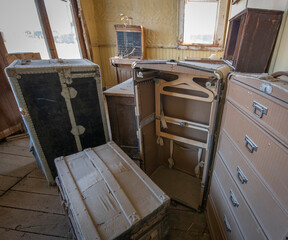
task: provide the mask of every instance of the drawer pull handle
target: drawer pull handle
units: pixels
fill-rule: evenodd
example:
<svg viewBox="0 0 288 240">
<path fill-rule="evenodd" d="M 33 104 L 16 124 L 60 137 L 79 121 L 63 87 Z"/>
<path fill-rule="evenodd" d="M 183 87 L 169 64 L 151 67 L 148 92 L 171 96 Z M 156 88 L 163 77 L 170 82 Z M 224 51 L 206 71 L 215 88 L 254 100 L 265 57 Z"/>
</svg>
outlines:
<svg viewBox="0 0 288 240">
<path fill-rule="evenodd" d="M 246 183 L 247 185 L 248 179 L 247 178 L 239 166 L 237 166 L 237 171 L 238 179 L 240 180 L 241 184 L 242 184 Z"/>
<path fill-rule="evenodd" d="M 253 153 L 254 150 L 257 151 L 258 147 L 246 134 L 245 139 L 245 143 L 246 141 L 245 145 L 246 149 L 251 153 Z"/>
<path fill-rule="evenodd" d="M 253 113 L 256 117 L 261 118 L 263 117 L 263 114 L 267 115 L 268 109 L 268 108 L 255 101 L 253 101 Z M 258 111 L 259 113 L 259 114 L 257 113 Z"/>
<path fill-rule="evenodd" d="M 238 207 L 239 205 L 239 203 L 236 198 L 232 190 L 230 188 L 230 199 L 232 203 L 232 204 L 234 207 Z"/>
<path fill-rule="evenodd" d="M 224 223 L 226 227 L 226 231 L 231 232 L 232 230 L 229 222 L 226 215 L 224 215 Z"/>
</svg>

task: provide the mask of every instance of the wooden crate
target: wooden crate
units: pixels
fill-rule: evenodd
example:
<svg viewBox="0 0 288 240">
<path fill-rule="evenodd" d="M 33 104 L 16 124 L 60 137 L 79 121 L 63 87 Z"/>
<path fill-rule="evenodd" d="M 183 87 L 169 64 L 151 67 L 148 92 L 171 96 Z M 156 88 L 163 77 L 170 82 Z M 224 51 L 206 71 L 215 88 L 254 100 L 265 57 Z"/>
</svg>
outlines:
<svg viewBox="0 0 288 240">
<path fill-rule="evenodd" d="M 152 181 L 114 142 L 108 142 L 107 144 L 85 150 L 81 152 L 68 156 L 55 159 L 55 163 L 58 171 L 58 181 L 65 208 L 71 221 L 73 228 L 78 239 L 127 239 L 156 240 L 165 239 L 168 229 L 166 222 L 167 218 L 167 209 L 169 205 L 169 197 L 157 186 Z"/>
</svg>

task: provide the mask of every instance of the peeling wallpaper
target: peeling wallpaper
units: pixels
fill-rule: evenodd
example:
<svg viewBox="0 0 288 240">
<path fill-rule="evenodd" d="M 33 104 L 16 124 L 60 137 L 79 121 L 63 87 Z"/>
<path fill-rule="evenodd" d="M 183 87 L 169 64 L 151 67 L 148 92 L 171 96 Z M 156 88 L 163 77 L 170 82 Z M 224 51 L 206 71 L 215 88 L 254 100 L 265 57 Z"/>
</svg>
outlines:
<svg viewBox="0 0 288 240">
<path fill-rule="evenodd" d="M 117 55 L 116 44 L 116 34 L 114 28 L 114 24 L 121 24 L 119 13 L 122 13 L 133 18 L 133 25 L 142 25 L 145 29 L 145 34 L 146 58 L 151 59 L 171 59 L 182 60 L 186 57 L 197 57 L 195 58 L 208 57 L 214 52 L 219 57 L 223 57 L 223 51 L 218 52 L 189 50 L 181 50 L 177 48 L 178 28 L 178 19 L 177 0 L 80 0 L 90 37 L 93 53 L 93 61 L 100 65 L 102 74 L 103 86 L 110 87 L 116 84 L 116 77 L 115 68 L 110 65 L 109 58 Z"/>
</svg>

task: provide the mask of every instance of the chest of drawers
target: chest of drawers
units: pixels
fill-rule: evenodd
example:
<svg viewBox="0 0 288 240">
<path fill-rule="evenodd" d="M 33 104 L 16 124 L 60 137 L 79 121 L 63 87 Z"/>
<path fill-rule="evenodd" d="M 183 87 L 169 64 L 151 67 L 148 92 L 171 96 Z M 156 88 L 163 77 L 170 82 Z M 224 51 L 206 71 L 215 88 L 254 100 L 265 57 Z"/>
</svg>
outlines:
<svg viewBox="0 0 288 240">
<path fill-rule="evenodd" d="M 288 131 L 287 127 L 288 111 L 287 91 L 288 87 L 287 82 L 275 79 L 271 81 L 260 80 L 260 75 L 249 75 L 234 73 L 229 77 L 226 97 L 216 153 L 214 162 L 212 178 L 208 197 L 207 210 L 208 220 L 212 234 L 215 239 L 287 239 L 288 235 L 288 190 L 287 186 L 288 178 L 287 172 L 288 168 L 288 144 L 287 137 Z"/>
</svg>

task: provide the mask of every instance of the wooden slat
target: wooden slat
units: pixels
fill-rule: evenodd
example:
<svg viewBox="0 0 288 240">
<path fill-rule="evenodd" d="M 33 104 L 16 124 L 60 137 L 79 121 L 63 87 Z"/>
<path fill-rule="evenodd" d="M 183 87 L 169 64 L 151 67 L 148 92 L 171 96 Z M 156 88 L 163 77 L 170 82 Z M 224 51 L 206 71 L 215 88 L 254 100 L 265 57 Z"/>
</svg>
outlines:
<svg viewBox="0 0 288 240">
<path fill-rule="evenodd" d="M 0 154 L 3 153 L 14 155 L 25 157 L 28 157 L 34 160 L 35 162 L 32 152 L 29 151 L 29 148 L 25 147 L 18 146 L 14 146 L 10 144 L 6 143 L 0 145 Z"/>
<path fill-rule="evenodd" d="M 85 17 L 83 13 L 83 9 L 82 9 L 80 0 L 75 0 L 77 4 L 78 14 L 82 29 L 83 29 L 82 33 L 83 35 L 84 41 L 86 48 L 87 58 L 91 61 L 93 61 L 94 60 L 92 46 L 91 42 L 87 25 Z M 72 4 L 74 4 L 73 2 L 72 0 Z"/>
<path fill-rule="evenodd" d="M 7 78 L 5 74 L 4 70 L 9 64 L 7 60 L 6 55 L 8 54 L 5 45 L 3 37 L 0 31 L 0 113 L 1 117 L 0 118 L 0 139 L 4 138 L 20 130 L 22 131 L 22 122 L 20 113 Z"/>
<path fill-rule="evenodd" d="M 84 236 L 84 239 L 96 239 L 94 240 L 100 239 L 99 233 L 97 231 L 96 227 L 89 214 L 90 213 L 86 210 L 86 206 L 82 199 L 78 189 L 74 181 L 70 171 L 65 160 L 66 159 L 62 157 L 54 160 L 57 162 L 58 175 L 59 177 L 62 181 L 62 186 L 65 191 L 69 192 L 69 196 L 70 196 L 69 200 L 71 204 L 70 203 L 70 208 L 73 213 L 77 215 L 77 218 L 75 218 L 75 222 L 77 223 L 79 227 L 82 231 L 82 235 Z"/>
<path fill-rule="evenodd" d="M 81 22 L 79 10 L 77 2 L 77 0 L 71 0 L 72 12 L 73 10 L 74 21 L 76 26 L 77 32 L 79 34 L 77 34 L 80 45 L 82 56 L 85 59 L 89 58 L 88 57 L 85 41 L 83 34 L 83 28 L 81 24 Z"/>
<path fill-rule="evenodd" d="M 42 179 L 46 179 L 44 173 L 38 168 L 35 169 L 30 173 L 26 176 L 29 178 L 35 178 Z"/>
<path fill-rule="evenodd" d="M 6 191 L 14 185 L 19 181 L 20 181 L 21 178 L 17 177 L 8 176 L 4 176 L 0 175 L 0 190 L 5 191 Z"/>
<path fill-rule="evenodd" d="M 134 162 L 124 153 L 122 149 L 113 142 L 108 142 L 110 143 L 107 143 L 114 151 L 118 156 L 126 162 L 133 171 L 142 181 L 147 187 L 161 203 L 162 203 L 168 200 L 169 199 L 161 189 L 141 170 L 139 169 L 138 168 Z"/>
<path fill-rule="evenodd" d="M 173 124 L 180 125 L 180 123 L 186 123 L 185 127 L 191 128 L 207 132 L 209 131 L 209 125 L 202 124 L 198 123 L 185 120 L 169 117 L 165 116 L 164 119 L 165 117 L 166 122 Z"/>
<path fill-rule="evenodd" d="M 69 225 L 67 217 L 63 215 L 59 215 L 48 213 L 44 213 L 40 212 L 23 210 L 3 207 L 0 207 L 0 228 L 13 229 L 33 233 L 43 234 L 56 236 L 61 237 L 71 237 L 71 234 L 69 234 Z"/>
<path fill-rule="evenodd" d="M 207 143 L 205 143 L 198 141 L 182 137 L 181 137 L 167 133 L 163 132 L 160 132 L 159 136 L 167 138 L 173 140 L 192 145 L 202 148 L 206 149 L 207 147 Z"/>
<path fill-rule="evenodd" d="M 0 206 L 10 207 L 22 209 L 38 211 L 59 214 L 65 214 L 63 209 L 60 203 L 59 196 L 47 195 L 31 193 L 16 191 L 8 191 L 5 195 L 0 198 Z"/>
<path fill-rule="evenodd" d="M 58 57 L 58 56 L 55 43 L 53 36 L 53 35 L 49 21 L 45 5 L 44 0 L 35 0 L 36 6 L 41 24 L 43 32 L 45 36 L 45 39 L 49 49 L 49 54 L 52 59 L 57 59 Z"/>
<path fill-rule="evenodd" d="M 37 193 L 51 195 L 58 196 L 58 190 L 56 186 L 49 186 L 49 185 L 45 179 L 34 178 L 28 177 L 29 178 L 25 178 L 15 186 L 11 189 L 14 190 L 28 192 L 33 193 Z M 43 177 L 45 176 L 42 173 Z"/>
<path fill-rule="evenodd" d="M 41 56 L 40 53 L 26 52 L 22 52 L 24 53 L 13 53 L 7 54 L 7 60 L 10 65 L 14 60 L 19 59 L 26 59 L 37 60 L 41 60 Z"/>
<path fill-rule="evenodd" d="M 33 158 L 20 156 L 1 153 L 0 154 L 0 173 L 1 175 L 19 177 L 23 177 L 37 167 L 34 159 Z"/>
<path fill-rule="evenodd" d="M 0 228 L 0 233 L 1 239 L 20 240 L 58 240 L 62 240 L 67 239 L 67 238 L 51 236 L 52 235 L 41 235 L 37 233 L 29 233 L 21 231 L 16 231 L 16 230 Z M 53 234 L 52 232 L 51 234 Z"/>
<path fill-rule="evenodd" d="M 136 222 L 140 220 L 140 218 L 136 210 L 130 201 L 113 175 L 101 158 L 91 149 L 85 149 L 84 151 L 85 153 L 89 158 L 93 164 L 97 169 L 110 189 L 115 198 L 126 217 L 128 222 L 132 225 L 136 223 Z"/>
</svg>

